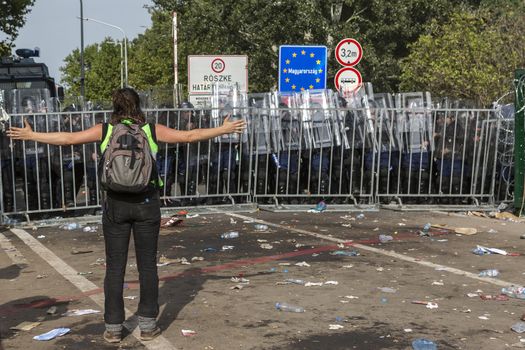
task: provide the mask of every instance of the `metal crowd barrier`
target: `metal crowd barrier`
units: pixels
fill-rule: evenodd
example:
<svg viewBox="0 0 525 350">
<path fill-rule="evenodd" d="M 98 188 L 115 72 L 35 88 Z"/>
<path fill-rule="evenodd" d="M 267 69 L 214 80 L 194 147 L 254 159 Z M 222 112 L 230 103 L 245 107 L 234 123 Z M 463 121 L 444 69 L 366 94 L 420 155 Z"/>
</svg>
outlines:
<svg viewBox="0 0 525 350">
<path fill-rule="evenodd" d="M 0 133 L 0 142 L 2 147 L 0 153 L 0 189 L 3 199 L 0 204 L 4 217 L 13 214 L 29 214 L 66 211 L 72 210 L 96 208 L 100 205 L 100 194 L 98 190 L 97 173 L 97 163 L 99 152 L 96 143 L 73 146 L 55 146 L 26 141 L 13 141 L 8 139 L 4 133 Z M 23 119 L 26 118 L 34 130 L 42 132 L 67 131 L 81 131 L 108 119 L 108 112 L 62 113 L 12 114 L 9 122 L 4 124 L 0 130 L 8 128 L 12 126 L 23 127 Z"/>
<path fill-rule="evenodd" d="M 494 204 L 494 188 L 496 157 L 496 148 L 500 123 L 493 110 L 429 109 L 419 109 L 395 110 L 382 109 L 377 112 L 385 114 L 379 120 L 377 128 L 383 131 L 377 139 L 381 151 L 377 152 L 376 172 L 377 176 L 376 189 L 376 196 L 381 203 L 388 204 L 394 199 L 399 204 L 416 204 L 420 209 L 426 206 L 442 205 L 477 206 L 481 203 Z M 394 135 L 394 140 L 385 145 L 381 135 Z"/>
<path fill-rule="evenodd" d="M 212 140 L 189 144 L 160 144 L 156 165 L 165 185 L 160 192 L 164 207 L 181 206 L 253 203 L 283 208 L 299 205 L 311 206 L 322 199 L 334 206 L 350 205 L 360 208 L 382 204 L 398 206 L 413 204 L 422 209 L 437 205 L 472 207 L 509 200 L 512 190 L 512 155 L 509 150 L 512 122 L 497 117 L 493 110 L 364 108 L 332 109 L 315 106 L 311 108 L 238 108 L 234 111 L 183 109 L 159 109 L 146 111 L 148 121 L 181 130 L 219 126 L 225 116 L 247 119 L 247 130 L 242 135 L 225 135 Z M 100 207 L 101 201 L 97 167 L 100 151 L 96 143 L 76 146 L 56 146 L 9 140 L 0 131 L 0 191 L 0 207 L 3 218 L 16 214 L 39 214 L 56 212 L 93 210 Z M 12 115 L 5 128 L 21 126 L 24 116 L 36 131 L 79 131 L 109 120 L 112 115 L 107 111 Z"/>
</svg>

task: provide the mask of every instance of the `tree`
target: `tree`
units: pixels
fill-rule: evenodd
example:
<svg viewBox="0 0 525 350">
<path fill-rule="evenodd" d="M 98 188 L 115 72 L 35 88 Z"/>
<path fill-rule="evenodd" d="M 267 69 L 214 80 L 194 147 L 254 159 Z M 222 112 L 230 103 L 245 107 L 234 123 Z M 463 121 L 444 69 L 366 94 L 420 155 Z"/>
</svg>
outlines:
<svg viewBox="0 0 525 350">
<path fill-rule="evenodd" d="M 172 12 L 176 11 L 178 15 L 178 61 L 179 83 L 187 83 L 187 55 L 212 54 L 248 54 L 249 74 L 249 91 L 256 92 L 268 91 L 277 86 L 278 47 L 285 44 L 326 45 L 329 50 L 327 87 L 333 87 L 333 78 L 340 67 L 334 58 L 334 48 L 342 38 L 354 37 L 362 43 L 364 51 L 363 59 L 357 68 L 362 72 L 364 80 L 372 82 L 376 91 L 398 91 L 401 72 L 400 62 L 410 54 L 409 44 L 417 41 L 431 23 L 437 25 L 447 22 L 454 12 L 480 7 L 480 1 L 491 2 L 487 0 L 436 0 L 432 1 L 414 0 L 335 0 L 329 1 L 313 0 L 245 1 L 227 0 L 219 2 L 208 0 L 153 0 L 153 6 L 149 8 L 152 18 L 152 27 L 132 41 L 129 53 L 129 83 L 138 90 L 172 90 L 174 82 L 172 24 Z"/>
<path fill-rule="evenodd" d="M 277 78 L 278 46 L 285 44 L 317 44 L 329 46 L 329 56 L 328 85 L 333 86 L 332 79 L 339 68 L 333 57 L 333 51 L 339 40 L 348 37 L 356 38 L 363 44 L 364 57 L 358 68 L 363 74 L 365 81 L 371 81 L 381 91 L 396 91 L 399 83 L 400 60 L 409 54 L 408 44 L 416 41 L 433 17 L 440 23 L 445 21 L 458 6 L 478 6 L 481 0 L 440 0 L 430 1 L 408 0 L 346 0 L 336 1 L 302 0 L 259 1 L 253 0 L 238 1 L 228 0 L 219 2 L 208 0 L 153 0 L 155 10 L 168 12 L 177 11 L 179 19 L 179 42 L 181 81 L 186 78 L 187 54 L 247 54 L 249 58 L 250 91 L 267 91 L 276 85 Z M 337 3 L 341 10 L 339 15 Z"/>
<path fill-rule="evenodd" d="M 111 38 L 107 38 L 101 43 L 86 46 L 84 50 L 84 62 L 86 70 L 85 79 L 85 97 L 86 101 L 104 102 L 111 101 L 111 97 L 112 91 L 119 87 L 121 83 L 120 66 L 121 62 L 120 47 L 117 43 L 113 42 Z M 75 49 L 72 53 L 67 56 L 64 60 L 65 65 L 60 68 L 62 75 L 62 81 L 67 92 L 68 101 L 72 101 L 75 97 L 80 95 L 80 53 L 79 49 Z"/>
<path fill-rule="evenodd" d="M 0 57 L 9 56 L 13 45 L 13 42 L 18 35 L 18 31 L 25 23 L 25 16 L 30 12 L 32 4 L 33 6 L 35 0 L 18 0 L 14 1 L 8 0 L 0 0 L 0 31 L 7 37 L 0 39 Z"/>
<path fill-rule="evenodd" d="M 130 56 L 130 76 L 129 81 L 131 86 L 141 90 L 145 90 L 162 87 L 168 87 L 173 88 L 173 44 L 171 23 L 172 23 L 171 15 L 165 12 L 152 11 L 152 27 L 145 30 L 145 32 L 132 41 L 133 50 L 129 50 Z"/>
<path fill-rule="evenodd" d="M 436 96 L 473 100 L 479 105 L 486 106 L 508 92 L 511 86 L 514 69 L 525 65 L 525 54 L 522 49 L 521 41 L 525 33 L 522 10 L 517 9 L 506 11 L 501 16 L 495 16 L 492 8 L 475 11 L 466 11 L 454 15 L 447 24 L 441 25 L 434 21 L 431 25 L 427 34 L 421 36 L 418 41 L 410 46 L 411 53 L 402 63 L 401 88 L 405 90 L 420 91 L 429 91 Z"/>
</svg>

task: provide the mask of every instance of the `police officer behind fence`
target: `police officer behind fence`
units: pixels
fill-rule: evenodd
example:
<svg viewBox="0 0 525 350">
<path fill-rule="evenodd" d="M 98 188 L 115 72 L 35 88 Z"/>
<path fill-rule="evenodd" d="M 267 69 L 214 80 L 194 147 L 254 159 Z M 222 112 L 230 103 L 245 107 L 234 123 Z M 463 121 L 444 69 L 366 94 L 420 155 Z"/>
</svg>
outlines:
<svg viewBox="0 0 525 350">
<path fill-rule="evenodd" d="M 51 196 L 49 182 L 48 149 L 42 145 L 38 145 L 34 142 L 26 142 L 23 144 L 18 142 L 15 146 L 15 153 L 18 158 L 25 161 L 24 164 L 25 168 L 24 175 L 27 186 L 24 190 L 28 206 L 26 210 L 49 209 Z M 22 100 L 22 108 L 23 112 L 28 114 L 26 121 L 33 128 L 41 132 L 48 132 L 48 126 L 45 114 L 40 114 L 43 110 L 39 110 L 34 98 L 31 96 L 25 96 Z"/>
<path fill-rule="evenodd" d="M 167 206 L 173 204 L 171 199 L 172 193 L 172 188 L 175 178 L 174 165 L 177 146 L 172 144 L 159 144 L 159 150 L 156 161 L 158 173 L 162 180 L 164 185 L 160 192 L 161 197 L 166 197 L 163 203 Z M 157 123 L 164 125 L 170 128 L 180 129 L 177 125 L 178 121 L 176 115 L 170 113 L 170 111 L 164 110 L 158 113 Z"/>
<path fill-rule="evenodd" d="M 276 193 L 280 195 L 292 195 L 297 193 L 299 181 L 298 175 L 299 161 L 299 150 L 301 147 L 301 126 L 298 116 L 293 116 L 287 105 L 283 103 L 279 103 L 279 114 L 278 118 L 280 118 L 279 125 L 282 127 L 278 135 L 280 146 L 276 165 L 277 169 L 275 172 Z M 298 204 L 298 199 L 293 197 L 289 199 L 285 197 L 282 201 L 294 204 Z"/>
<path fill-rule="evenodd" d="M 199 161 L 199 144 L 186 144 L 179 147 L 177 157 L 177 181 L 179 185 L 181 193 L 181 196 L 195 196 L 196 194 L 198 181 L 197 176 L 197 172 Z M 178 130 L 192 130 L 198 127 L 193 104 L 187 101 L 183 101 L 179 106 L 180 110 L 178 125 Z M 193 199 L 184 199 L 181 204 L 183 205 L 194 204 Z"/>
<path fill-rule="evenodd" d="M 108 192 L 103 214 L 103 229 L 106 248 L 106 274 L 104 282 L 105 300 L 105 312 L 104 316 L 106 327 L 104 338 L 107 342 L 116 343 L 122 340 L 122 324 L 124 320 L 123 286 L 130 234 L 133 229 L 140 283 L 140 299 L 138 311 L 141 340 L 151 340 L 161 333 L 155 322 L 159 312 L 158 299 L 158 276 L 156 264 L 157 244 L 160 225 L 160 201 L 158 189 L 153 188 L 150 192 L 136 194 Z M 84 131 L 74 132 L 34 132 L 26 119 L 24 128 L 11 128 L 6 135 L 18 140 L 28 140 L 58 145 L 70 145 L 101 141 L 105 136 L 102 131 L 109 129 L 107 124 L 98 124 Z M 243 120 L 231 122 L 227 117 L 221 126 L 214 128 L 185 131 L 175 130 L 156 123 L 148 139 L 148 143 L 158 141 L 167 143 L 196 142 L 231 133 L 241 133 L 245 126 Z M 110 124 L 131 123 L 142 125 L 146 122 L 140 107 L 139 95 L 131 88 L 115 90 L 113 97 L 113 112 Z"/>
<path fill-rule="evenodd" d="M 459 198 L 462 194 L 461 184 L 469 173 L 469 171 L 463 162 L 464 136 L 465 131 L 462 124 L 457 119 L 456 115 L 448 112 L 444 117 L 444 121 L 440 125 L 435 136 L 437 140 L 436 155 L 436 165 L 438 174 L 440 181 L 438 182 L 439 190 L 444 196 L 441 200 L 443 204 L 451 204 L 450 201 L 454 202 L 459 205 Z"/>
<path fill-rule="evenodd" d="M 70 147 L 54 147 L 51 158 L 52 181 L 54 192 L 54 207 L 59 208 L 66 206 L 70 207 L 75 205 L 76 196 L 80 189 L 82 181 L 84 166 L 81 160 L 82 151 L 81 146 Z M 83 123 L 81 119 L 82 115 L 79 113 L 71 113 L 75 111 L 74 105 L 70 105 L 63 110 L 71 114 L 53 115 L 49 117 L 58 119 L 53 124 L 49 131 L 81 131 Z"/>
<path fill-rule="evenodd" d="M 2 188 L 0 192 L 3 196 L 0 200 L 3 200 L 3 213 L 11 213 L 14 209 L 14 184 L 13 180 L 14 164 L 12 155 L 12 151 L 9 139 L 5 134 L 5 128 L 7 128 L 7 123 L 4 125 L 0 125 L 0 160 L 1 182 Z"/>
</svg>

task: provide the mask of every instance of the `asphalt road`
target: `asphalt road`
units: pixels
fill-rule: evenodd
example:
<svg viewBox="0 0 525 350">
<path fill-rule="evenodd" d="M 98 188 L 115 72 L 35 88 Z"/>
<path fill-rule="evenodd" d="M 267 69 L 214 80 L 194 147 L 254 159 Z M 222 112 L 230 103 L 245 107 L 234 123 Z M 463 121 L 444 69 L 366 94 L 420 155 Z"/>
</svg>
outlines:
<svg viewBox="0 0 525 350">
<path fill-rule="evenodd" d="M 105 344 L 101 336 L 104 328 L 102 313 L 79 316 L 61 316 L 66 310 L 79 309 L 103 310 L 104 246 L 100 225 L 97 232 L 67 231 L 54 227 L 2 231 L 0 238 L 0 348 L 9 349 L 284 349 L 411 349 L 411 342 L 418 337 L 435 341 L 440 349 L 504 349 L 521 345 L 520 334 L 510 330 L 525 310 L 525 300 L 484 300 L 475 294 L 498 296 L 502 287 L 511 283 L 523 285 L 525 240 L 520 240 L 523 224 L 477 217 L 423 212 L 400 212 L 383 210 L 378 212 L 366 212 L 358 219 L 359 212 L 287 213 L 266 212 L 202 214 L 193 218 L 185 218 L 182 225 L 162 230 L 159 245 L 159 255 L 172 259 L 185 258 L 190 264 L 176 262 L 159 267 L 160 285 L 160 307 L 159 324 L 163 332 L 160 341 L 142 343 L 132 334 L 127 334 L 120 346 Z M 131 242 L 124 294 L 126 309 L 135 313 L 139 299 L 134 249 Z M 419 231 L 427 223 L 476 228 L 478 233 L 469 236 L 457 234 L 449 230 L 431 229 L 431 237 L 420 237 Z M 58 327 L 69 327 L 71 333 L 47 342 L 38 342 L 32 337 Z M 517 254 L 477 256 L 471 252 L 478 245 L 498 248 Z M 304 314 L 276 311 L 275 302 L 284 302 L 303 307 Z M 41 323 L 30 331 L 17 331 L 9 329 L 25 321 Z M 478 278 L 479 270 L 497 268 L 501 274 L 494 278 Z M 239 239 L 221 240 L 220 234 L 232 230 L 240 232 Z M 286 279 L 299 279 L 315 285 L 285 284 Z M 231 277 L 250 280 L 238 290 Z M 256 231 L 254 219 L 267 224 L 268 230 Z M 379 243 L 378 234 L 392 235 L 393 241 Z M 357 256 L 334 255 L 336 251 L 358 252 Z M 57 313 L 51 316 L 45 312 L 52 306 L 57 306 Z M 183 336 L 182 329 L 196 331 L 194 336 Z M 135 320 L 132 316 L 128 323 L 132 330 Z M 438 308 L 428 308 L 429 301 Z M 225 244 L 234 248 L 222 250 Z"/>
</svg>

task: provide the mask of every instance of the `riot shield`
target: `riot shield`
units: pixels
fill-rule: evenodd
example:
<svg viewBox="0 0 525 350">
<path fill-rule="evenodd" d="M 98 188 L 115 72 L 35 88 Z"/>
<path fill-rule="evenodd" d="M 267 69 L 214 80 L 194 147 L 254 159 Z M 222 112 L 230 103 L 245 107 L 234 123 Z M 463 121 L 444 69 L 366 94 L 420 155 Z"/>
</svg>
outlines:
<svg viewBox="0 0 525 350">
<path fill-rule="evenodd" d="M 398 128 L 396 121 L 392 95 L 388 93 L 379 93 L 374 95 L 374 100 L 369 102 L 377 109 L 375 112 L 379 117 L 376 124 L 378 128 L 378 146 L 381 152 L 398 151 L 400 143 Z"/>
<path fill-rule="evenodd" d="M 300 103 L 303 127 L 304 132 L 303 133 L 306 149 L 315 148 L 332 147 L 334 140 L 332 126 L 331 112 L 328 108 L 328 97 L 326 91 L 328 90 L 305 90 L 298 96 Z"/>
<path fill-rule="evenodd" d="M 212 95 L 211 99 L 212 111 L 212 127 L 216 127 L 221 126 L 225 118 L 229 116 L 232 121 L 245 118 L 248 112 L 247 95 L 246 93 L 239 90 L 238 84 L 236 84 L 227 90 L 221 88 L 219 84 L 214 84 L 212 87 Z M 214 139 L 215 142 L 247 142 L 247 131 L 245 129 L 242 135 L 235 133 L 223 135 Z"/>
<path fill-rule="evenodd" d="M 389 93 L 375 93 L 374 96 L 374 100 L 379 108 L 395 108 L 392 95 Z"/>
<path fill-rule="evenodd" d="M 372 115 L 370 108 L 370 101 L 373 101 L 374 95 L 371 83 L 365 83 L 358 89 L 350 93 L 345 93 L 344 97 L 347 103 L 348 108 L 352 109 L 352 114 L 348 116 L 345 126 L 350 143 L 354 145 L 355 148 L 365 148 L 371 150 L 377 149 L 376 140 L 374 136 L 375 130 L 375 115 Z"/>
<path fill-rule="evenodd" d="M 1 132 L 5 131 L 7 127 L 6 126 L 9 122 L 9 115 L 6 110 L 6 97 L 5 99 L 6 91 L 4 90 L 0 90 L 0 132 Z"/>
<path fill-rule="evenodd" d="M 404 93 L 396 95 L 396 104 L 399 108 L 396 116 L 399 127 L 399 131 L 402 149 L 406 153 L 417 153 L 431 151 L 434 149 L 433 135 L 434 131 L 434 127 L 430 110 L 431 102 L 429 93 Z"/>
<path fill-rule="evenodd" d="M 370 118 L 372 126 L 370 130 L 370 138 L 373 139 L 372 144 L 367 149 L 373 148 L 381 153 L 388 152 L 397 151 L 399 144 L 394 132 L 395 128 L 393 116 L 393 113 L 383 108 L 380 108 L 375 101 L 371 100 L 369 101 L 370 113 Z"/>
<path fill-rule="evenodd" d="M 268 154 L 272 152 L 272 148 L 270 126 L 270 94 L 262 93 L 252 94 L 248 95 L 248 100 L 250 109 L 250 113 L 246 114 L 247 129 L 250 130 L 250 136 L 248 141 L 250 145 L 251 154 Z"/>
<path fill-rule="evenodd" d="M 8 108 L 7 112 L 15 114 L 22 113 L 42 113 L 55 111 L 55 106 L 48 89 L 15 89 L 8 92 L 6 99 L 6 104 Z"/>
<path fill-rule="evenodd" d="M 350 143 L 347 136 L 345 124 L 346 116 L 349 112 L 346 105 L 346 101 L 339 96 L 339 95 L 334 93 L 332 96 L 332 100 L 335 107 L 333 118 L 334 116 L 333 123 L 334 133 L 336 140 L 336 145 L 340 146 L 341 144 L 344 149 L 350 149 Z"/>
<path fill-rule="evenodd" d="M 301 128 L 300 115 L 296 106 L 295 100 L 291 94 L 284 94 L 277 92 L 272 92 L 270 100 L 271 109 L 270 112 L 271 114 L 270 125 L 272 137 L 272 144 L 276 152 L 292 150 L 299 150 L 301 147 Z"/>
<path fill-rule="evenodd" d="M 374 134 L 375 120 L 372 116 L 369 103 L 373 96 L 372 88 L 370 83 L 366 83 L 354 92 L 344 94 L 344 98 L 350 111 L 346 116 L 345 127 L 347 138 L 354 149 L 361 149 L 376 150 Z"/>
</svg>

